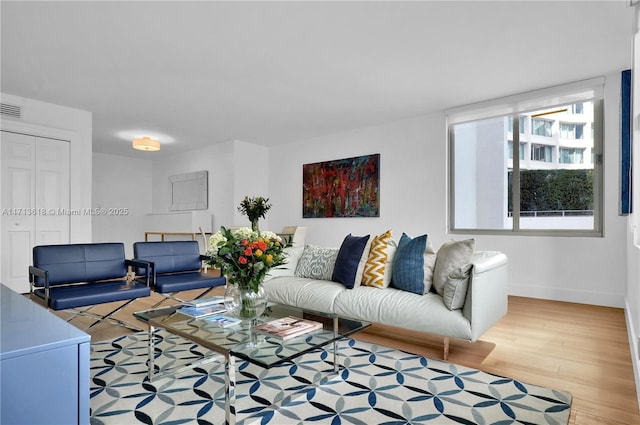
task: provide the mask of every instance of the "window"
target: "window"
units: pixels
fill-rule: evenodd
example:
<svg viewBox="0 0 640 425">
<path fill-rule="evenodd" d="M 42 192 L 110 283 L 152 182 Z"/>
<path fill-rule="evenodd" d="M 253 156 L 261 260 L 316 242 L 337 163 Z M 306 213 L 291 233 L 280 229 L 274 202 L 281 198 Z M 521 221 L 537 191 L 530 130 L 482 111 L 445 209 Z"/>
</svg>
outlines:
<svg viewBox="0 0 640 425">
<path fill-rule="evenodd" d="M 524 160 L 525 158 L 526 143 L 520 143 L 519 146 L 520 146 L 519 151 L 519 156 L 520 160 Z M 507 147 L 509 156 L 509 159 L 513 160 L 513 143 L 510 139 L 507 143 Z"/>
<path fill-rule="evenodd" d="M 564 139 L 583 139 L 584 124 L 569 123 L 565 123 L 561 122 L 560 125 L 560 137 Z"/>
<path fill-rule="evenodd" d="M 552 129 L 553 121 L 544 119 L 534 118 L 532 121 L 532 134 L 540 136 L 552 137 Z"/>
<path fill-rule="evenodd" d="M 564 236 L 569 235 L 602 236 L 602 169 L 601 160 L 602 144 L 603 78 L 583 82 L 454 109 L 446 111 L 448 123 L 450 172 L 449 187 L 449 228 L 452 233 L 514 234 Z M 573 111 L 581 111 L 580 123 L 571 123 Z M 521 120 L 531 124 L 531 131 L 519 131 Z M 593 138 L 583 133 L 592 129 Z M 560 140 L 571 139 L 562 146 Z"/>
<path fill-rule="evenodd" d="M 561 147 L 559 150 L 559 162 L 566 164 L 583 164 L 583 160 L 584 154 L 585 149 L 565 148 Z"/>
<path fill-rule="evenodd" d="M 525 132 L 525 119 L 527 119 L 523 116 L 519 116 L 519 130 L 520 134 L 524 134 Z M 508 119 L 507 125 L 508 127 L 508 131 L 513 128 L 513 117 L 509 116 Z"/>
<path fill-rule="evenodd" d="M 574 104 L 573 104 L 568 107 L 568 111 L 572 114 L 583 114 L 584 112 L 584 104 L 583 102 L 579 102 Z"/>
<path fill-rule="evenodd" d="M 534 144 L 533 143 L 531 153 L 531 160 L 537 161 L 548 162 L 552 162 L 552 154 L 553 146 Z"/>
</svg>

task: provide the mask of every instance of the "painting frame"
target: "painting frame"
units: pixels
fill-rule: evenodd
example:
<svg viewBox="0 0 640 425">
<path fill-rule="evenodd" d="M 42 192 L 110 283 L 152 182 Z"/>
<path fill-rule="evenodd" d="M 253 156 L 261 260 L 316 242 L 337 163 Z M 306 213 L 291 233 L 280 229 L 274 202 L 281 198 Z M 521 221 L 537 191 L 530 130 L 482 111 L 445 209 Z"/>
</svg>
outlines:
<svg viewBox="0 0 640 425">
<path fill-rule="evenodd" d="M 302 218 L 368 217 L 380 217 L 380 153 L 307 164 L 303 164 L 302 205 Z"/>
</svg>

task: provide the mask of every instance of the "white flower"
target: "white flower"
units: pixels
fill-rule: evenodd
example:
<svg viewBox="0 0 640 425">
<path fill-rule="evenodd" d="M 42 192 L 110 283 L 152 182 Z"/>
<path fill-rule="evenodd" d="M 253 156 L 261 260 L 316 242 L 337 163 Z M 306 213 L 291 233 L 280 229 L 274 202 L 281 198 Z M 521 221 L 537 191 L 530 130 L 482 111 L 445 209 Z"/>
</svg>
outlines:
<svg viewBox="0 0 640 425">
<path fill-rule="evenodd" d="M 241 238 L 250 238 L 255 235 L 255 234 L 251 228 L 247 227 L 240 227 L 240 228 L 232 230 L 232 234 L 235 236 L 239 236 Z"/>
<path fill-rule="evenodd" d="M 220 246 L 227 242 L 227 239 L 222 235 L 221 231 L 218 231 L 210 237 L 209 242 L 209 251 L 210 255 L 215 255 L 218 251 Z"/>
<path fill-rule="evenodd" d="M 278 242 L 282 242 L 281 238 L 275 233 L 271 231 L 261 231 L 260 233 L 260 237 L 261 237 L 264 239 L 268 239 L 277 240 Z"/>
</svg>

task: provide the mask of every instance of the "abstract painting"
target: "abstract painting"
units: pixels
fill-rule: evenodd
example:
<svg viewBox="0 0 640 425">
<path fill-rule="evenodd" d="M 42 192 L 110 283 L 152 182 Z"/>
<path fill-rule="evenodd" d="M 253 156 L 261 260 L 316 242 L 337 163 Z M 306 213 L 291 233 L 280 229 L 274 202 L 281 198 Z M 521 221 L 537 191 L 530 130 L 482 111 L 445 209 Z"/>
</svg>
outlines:
<svg viewBox="0 0 640 425">
<path fill-rule="evenodd" d="M 379 217 L 380 202 L 379 195 L 379 174 L 380 154 L 373 154 L 363 156 L 334 160 L 303 165 L 303 218 L 354 217 Z"/>
</svg>

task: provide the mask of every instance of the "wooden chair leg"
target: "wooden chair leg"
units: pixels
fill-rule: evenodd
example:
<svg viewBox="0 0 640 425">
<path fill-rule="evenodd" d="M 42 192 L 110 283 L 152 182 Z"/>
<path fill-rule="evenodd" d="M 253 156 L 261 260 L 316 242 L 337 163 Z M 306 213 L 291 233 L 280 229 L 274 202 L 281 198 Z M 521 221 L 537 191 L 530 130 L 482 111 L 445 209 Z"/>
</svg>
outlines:
<svg viewBox="0 0 640 425">
<path fill-rule="evenodd" d="M 449 348 L 450 341 L 449 337 L 445 337 L 444 340 L 444 353 L 443 357 L 446 362 L 448 360 Z"/>
</svg>

